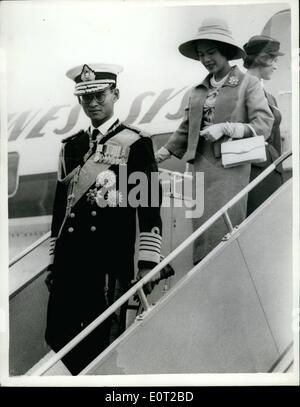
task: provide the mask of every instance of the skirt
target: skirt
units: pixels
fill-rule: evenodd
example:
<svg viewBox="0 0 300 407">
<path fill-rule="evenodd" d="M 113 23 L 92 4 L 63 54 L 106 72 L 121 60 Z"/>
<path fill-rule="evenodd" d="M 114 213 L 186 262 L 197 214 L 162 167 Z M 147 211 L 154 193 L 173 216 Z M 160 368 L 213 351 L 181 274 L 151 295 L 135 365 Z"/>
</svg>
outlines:
<svg viewBox="0 0 300 407">
<path fill-rule="evenodd" d="M 249 183 L 250 171 L 250 164 L 247 164 L 225 169 L 221 163 L 221 159 L 215 158 L 211 147 L 204 154 L 197 152 L 193 166 L 193 178 L 194 182 L 193 189 L 195 191 L 197 187 L 196 183 L 197 181 L 196 174 L 201 171 L 204 175 L 204 211 L 202 216 L 197 218 L 192 219 L 194 231 L 201 226 Z M 193 259 L 195 265 L 204 258 L 216 245 L 220 243 L 223 237 L 229 232 L 225 222 L 222 217 L 218 220 L 194 242 Z M 239 225 L 245 219 L 247 210 L 247 195 L 232 207 L 228 212 L 233 226 Z"/>
</svg>

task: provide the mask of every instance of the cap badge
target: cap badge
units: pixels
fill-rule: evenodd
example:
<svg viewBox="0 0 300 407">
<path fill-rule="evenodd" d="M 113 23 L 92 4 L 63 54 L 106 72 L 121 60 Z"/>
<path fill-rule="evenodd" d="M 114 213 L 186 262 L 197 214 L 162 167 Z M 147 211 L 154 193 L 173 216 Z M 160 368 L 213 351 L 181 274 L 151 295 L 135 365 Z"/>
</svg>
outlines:
<svg viewBox="0 0 300 407">
<path fill-rule="evenodd" d="M 81 79 L 83 82 L 86 81 L 91 81 L 95 80 L 96 76 L 95 71 L 92 70 L 89 66 L 85 64 L 83 67 L 81 74 Z"/>
</svg>

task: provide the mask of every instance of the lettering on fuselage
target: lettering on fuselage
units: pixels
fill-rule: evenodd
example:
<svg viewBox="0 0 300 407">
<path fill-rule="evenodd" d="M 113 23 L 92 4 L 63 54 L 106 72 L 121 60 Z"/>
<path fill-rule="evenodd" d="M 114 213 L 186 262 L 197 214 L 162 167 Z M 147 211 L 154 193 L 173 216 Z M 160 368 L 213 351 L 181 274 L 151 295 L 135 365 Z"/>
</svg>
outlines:
<svg viewBox="0 0 300 407">
<path fill-rule="evenodd" d="M 149 97 L 154 98 L 157 93 L 150 91 L 144 92 L 138 95 L 133 101 L 129 109 L 129 113 L 124 121 L 129 124 L 136 124 L 136 125 L 152 123 L 160 111 L 172 100 L 182 94 L 179 106 L 176 112 L 167 112 L 164 116 L 167 121 L 173 121 L 178 120 L 183 117 L 183 111 L 187 104 L 189 91 L 185 87 L 174 93 L 175 88 L 171 88 L 165 89 L 159 93 L 145 113 L 145 102 L 148 101 Z M 58 119 L 62 113 L 61 110 L 70 107 L 70 105 L 54 105 L 47 112 L 40 117 L 30 130 L 30 126 L 38 116 L 40 110 L 34 112 L 29 110 L 16 114 L 9 114 L 8 133 L 8 141 L 16 141 L 24 131 L 28 130 L 27 139 L 39 138 L 45 136 L 46 132 L 44 128 L 50 121 L 54 121 Z M 80 104 L 74 106 L 69 110 L 65 124 L 62 127 L 53 129 L 54 134 L 61 136 L 72 132 L 78 122 L 81 110 Z"/>
<path fill-rule="evenodd" d="M 14 159 L 22 156 L 23 164 L 33 159 L 29 150 L 24 154 L 23 144 L 19 144 L 17 149 L 15 144 L 9 154 L 9 166 L 8 177 L 10 181 L 9 208 L 9 218 L 20 218 L 51 215 L 56 181 L 57 177 L 55 164 L 45 172 L 45 168 L 40 168 L 42 164 L 37 164 L 34 170 L 24 174 L 19 171 L 19 160 Z M 27 110 L 16 114 L 9 114 L 8 133 L 8 142 L 29 141 L 43 141 L 46 135 L 54 140 L 56 135 L 58 145 L 60 139 L 79 130 L 82 126 L 81 119 L 82 112 L 80 104 L 72 105 L 61 104 L 52 106 L 48 109 Z M 174 127 L 174 122 L 182 117 L 187 104 L 189 91 L 185 88 L 178 89 L 168 88 L 158 93 L 147 91 L 138 95 L 133 99 L 124 122 L 136 125 L 153 124 L 157 118 L 163 125 L 170 123 L 170 129 Z M 164 143 L 165 137 L 169 136 L 164 128 L 154 143 L 158 147 Z"/>
</svg>

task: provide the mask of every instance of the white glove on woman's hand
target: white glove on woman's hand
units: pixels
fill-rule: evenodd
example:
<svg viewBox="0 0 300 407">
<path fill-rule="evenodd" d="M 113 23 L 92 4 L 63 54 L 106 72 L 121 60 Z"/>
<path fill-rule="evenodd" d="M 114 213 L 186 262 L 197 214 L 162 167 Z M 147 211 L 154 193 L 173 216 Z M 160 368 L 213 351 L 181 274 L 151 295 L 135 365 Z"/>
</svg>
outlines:
<svg viewBox="0 0 300 407">
<path fill-rule="evenodd" d="M 157 151 L 155 153 L 155 159 L 158 164 L 165 160 L 170 158 L 172 154 L 164 147 L 162 147 Z"/>
<path fill-rule="evenodd" d="M 204 130 L 200 131 L 200 135 L 204 137 L 205 137 L 206 140 L 213 142 L 218 140 L 224 135 L 228 136 L 232 138 L 242 138 L 244 135 L 244 124 L 242 123 L 233 123 L 225 122 L 227 123 L 222 123 L 214 124 L 205 128 Z"/>
<path fill-rule="evenodd" d="M 224 122 L 224 127 L 225 135 L 229 136 L 231 138 L 240 139 L 238 138 L 243 138 L 244 134 L 245 127 L 243 123 L 234 123 L 226 122 L 225 124 Z"/>
<path fill-rule="evenodd" d="M 225 133 L 225 131 L 224 129 L 225 123 L 217 123 L 219 124 L 214 124 L 207 127 L 201 131 L 200 132 L 200 136 L 202 136 L 208 141 L 214 142 L 221 138 Z"/>
</svg>

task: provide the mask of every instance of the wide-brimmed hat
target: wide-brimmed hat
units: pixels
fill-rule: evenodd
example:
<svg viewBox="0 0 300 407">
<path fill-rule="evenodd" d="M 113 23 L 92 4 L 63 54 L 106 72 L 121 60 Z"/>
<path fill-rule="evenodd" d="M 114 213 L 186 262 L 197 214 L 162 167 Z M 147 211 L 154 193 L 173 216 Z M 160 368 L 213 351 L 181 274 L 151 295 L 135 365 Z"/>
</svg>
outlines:
<svg viewBox="0 0 300 407">
<path fill-rule="evenodd" d="M 280 47 L 280 42 L 273 38 L 265 35 L 257 35 L 252 37 L 249 40 L 243 47 L 247 55 L 257 55 L 263 52 L 271 55 L 272 56 L 281 56 L 285 54 L 279 51 Z"/>
<path fill-rule="evenodd" d="M 116 86 L 117 80 L 117 76 L 123 69 L 120 65 L 107 64 L 91 63 L 77 66 L 67 71 L 66 76 L 71 79 L 75 82 L 75 90 L 74 95 L 78 96 L 92 93 L 101 92 L 107 89 L 112 85 Z"/>
<path fill-rule="evenodd" d="M 206 18 L 202 23 L 195 38 L 180 45 L 179 48 L 180 53 L 187 57 L 192 59 L 199 60 L 198 54 L 196 50 L 196 45 L 199 41 L 204 40 L 209 40 L 219 42 L 221 47 L 226 44 L 227 51 L 230 48 L 230 54 L 228 58 L 231 60 L 243 58 L 245 57 L 245 53 L 243 49 L 237 45 L 232 36 L 232 33 L 227 24 L 224 20 L 215 18 Z"/>
</svg>

